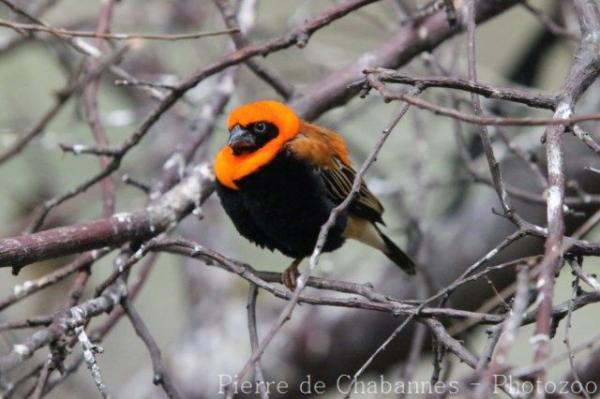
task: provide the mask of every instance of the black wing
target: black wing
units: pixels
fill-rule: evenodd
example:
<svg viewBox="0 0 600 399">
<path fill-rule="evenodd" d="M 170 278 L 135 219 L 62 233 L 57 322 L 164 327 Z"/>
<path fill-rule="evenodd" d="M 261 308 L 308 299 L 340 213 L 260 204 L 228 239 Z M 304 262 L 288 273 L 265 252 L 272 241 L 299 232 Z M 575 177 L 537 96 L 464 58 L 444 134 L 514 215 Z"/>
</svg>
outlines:
<svg viewBox="0 0 600 399">
<path fill-rule="evenodd" d="M 318 168 L 325 184 L 327 193 L 330 198 L 335 204 L 339 204 L 345 200 L 351 191 L 354 180 L 356 176 L 356 171 L 350 166 L 345 164 L 336 157 L 333 167 L 324 167 Z M 362 179 L 359 191 L 351 203 L 348 209 L 349 213 L 371 221 L 384 224 L 381 216 L 384 210 L 382 205 L 379 201 L 370 191 Z"/>
</svg>

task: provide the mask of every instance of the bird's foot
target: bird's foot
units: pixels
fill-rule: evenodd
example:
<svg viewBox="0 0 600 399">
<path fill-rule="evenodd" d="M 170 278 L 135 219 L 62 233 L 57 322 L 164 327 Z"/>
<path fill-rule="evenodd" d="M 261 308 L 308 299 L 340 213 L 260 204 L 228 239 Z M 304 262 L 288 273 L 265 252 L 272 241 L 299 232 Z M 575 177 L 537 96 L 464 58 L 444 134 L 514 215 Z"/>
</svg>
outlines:
<svg viewBox="0 0 600 399">
<path fill-rule="evenodd" d="M 282 273 L 282 282 L 290 291 L 294 291 L 296 287 L 297 278 L 300 274 L 298 271 L 298 267 L 302 260 L 301 258 L 294 260 Z"/>
</svg>

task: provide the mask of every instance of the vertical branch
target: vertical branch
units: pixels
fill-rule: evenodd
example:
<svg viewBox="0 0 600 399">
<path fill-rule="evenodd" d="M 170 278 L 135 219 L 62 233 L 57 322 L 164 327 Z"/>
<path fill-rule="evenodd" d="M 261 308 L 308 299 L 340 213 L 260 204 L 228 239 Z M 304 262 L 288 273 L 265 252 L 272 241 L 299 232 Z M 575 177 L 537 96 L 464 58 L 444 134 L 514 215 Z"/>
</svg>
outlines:
<svg viewBox="0 0 600 399">
<path fill-rule="evenodd" d="M 85 116 L 90 127 L 96 143 L 99 147 L 108 148 L 109 142 L 100 119 L 98 105 L 98 93 L 100 82 L 100 75 L 89 81 L 85 87 L 83 92 Z M 113 176 L 106 176 L 101 182 L 103 202 L 103 215 L 107 217 L 113 214 L 115 210 L 115 187 Z M 107 0 L 102 2 L 96 33 L 100 35 L 108 33 L 113 11 L 116 4 L 116 0 Z M 95 57 L 88 57 L 86 64 L 86 71 L 91 71 L 98 67 L 98 59 Z M 96 37 L 95 42 L 95 47 L 102 51 L 105 45 L 105 41 L 100 37 Z M 98 157 L 102 170 L 108 166 L 109 160 L 107 157 Z"/>
<path fill-rule="evenodd" d="M 545 132 L 548 181 L 547 209 L 548 235 L 546 239 L 544 257 L 539 266 L 540 270 L 537 282 L 538 295 L 536 302 L 537 306 L 535 334 L 531 340 L 535 351 L 534 360 L 541 364 L 549 358 L 551 349 L 550 342 L 555 274 L 562 264 L 562 251 L 565 228 L 564 215 L 565 185 L 563 144 L 562 137 L 565 130 L 565 125 L 550 125 Z M 574 4 L 581 31 L 581 44 L 558 98 L 554 118 L 559 119 L 569 118 L 573 113 L 576 102 L 597 77 L 600 70 L 600 13 L 597 2 L 589 0 L 576 0 Z M 544 367 L 537 374 L 538 382 L 544 382 L 546 375 Z M 543 397 L 543 392 L 537 391 L 537 397 Z"/>
<path fill-rule="evenodd" d="M 498 161 L 495 156 L 487 126 L 483 125 L 479 129 L 479 135 L 492 177 L 494 189 L 496 190 L 498 196 L 505 215 L 512 218 L 513 213 L 507 192 L 504 185 Z M 468 73 L 470 82 L 477 83 L 477 75 L 475 49 L 475 37 L 476 23 L 475 0 L 470 0 L 468 4 L 467 31 L 468 29 Z M 480 117 L 483 113 L 479 96 L 472 91 L 471 99 L 475 114 Z"/>
<path fill-rule="evenodd" d="M 565 325 L 564 342 L 568 352 L 569 364 L 571 373 L 573 377 L 573 382 L 579 385 L 579 386 L 583 386 L 579 374 L 575 365 L 575 355 L 574 355 L 570 339 L 570 330 L 572 326 L 572 316 L 574 308 L 575 301 L 578 295 L 580 290 L 579 281 L 579 277 L 575 276 L 575 277 L 572 283 L 572 291 L 571 298 L 569 305 L 568 312 Z M 590 394 L 587 389 L 582 389 L 582 393 L 586 399 L 590 399 Z"/>
<path fill-rule="evenodd" d="M 92 344 L 86 332 L 84 326 L 75 327 L 75 332 L 83 350 L 83 356 L 85 361 L 97 387 L 103 399 L 109 399 L 110 396 L 104 382 L 98 365 L 95 358 L 95 353 L 101 353 L 101 349 L 98 347 Z"/>
<path fill-rule="evenodd" d="M 46 384 L 50 375 L 50 370 L 53 365 L 52 359 L 48 359 L 44 364 L 40 372 L 33 392 L 30 397 L 32 399 L 38 399 L 42 398 Z"/>
<path fill-rule="evenodd" d="M 565 230 L 564 217 L 564 201 L 565 189 L 564 162 L 562 144 L 562 135 L 564 131 L 564 126 L 551 126 L 545 130 L 548 179 L 547 206 L 548 235 L 545 244 L 544 259 L 541 264 L 541 269 L 537 282 L 538 295 L 536 300 L 537 308 L 535 333 L 531 341 L 535 350 L 534 361 L 543 363 L 550 355 L 550 341 L 555 274 L 562 264 L 562 255 L 561 250 Z M 555 114 L 557 118 L 569 117 L 572 112 L 571 107 L 561 103 Z M 541 371 L 537 376 L 542 382 L 545 378 L 545 372 Z"/>
<path fill-rule="evenodd" d="M 473 396 L 476 399 L 483 399 L 487 397 L 491 394 L 491 386 L 494 378 L 506 368 L 509 352 L 517 337 L 518 331 L 521 325 L 523 317 L 529 303 L 529 282 L 528 267 L 521 264 L 517 277 L 517 290 L 513 301 L 513 305 L 508 318 L 503 324 L 502 331 L 499 338 L 493 358 L 487 369 L 481 373 L 480 382 Z"/>
<path fill-rule="evenodd" d="M 248 327 L 252 352 L 255 351 L 259 344 L 256 317 L 256 302 L 258 294 L 258 287 L 254 284 L 251 283 L 249 288 L 247 310 Z M 260 364 L 260 359 L 254 365 L 254 379 L 259 391 L 261 399 L 268 399 L 269 397 L 265 384 L 265 380 L 261 365 Z"/>
</svg>

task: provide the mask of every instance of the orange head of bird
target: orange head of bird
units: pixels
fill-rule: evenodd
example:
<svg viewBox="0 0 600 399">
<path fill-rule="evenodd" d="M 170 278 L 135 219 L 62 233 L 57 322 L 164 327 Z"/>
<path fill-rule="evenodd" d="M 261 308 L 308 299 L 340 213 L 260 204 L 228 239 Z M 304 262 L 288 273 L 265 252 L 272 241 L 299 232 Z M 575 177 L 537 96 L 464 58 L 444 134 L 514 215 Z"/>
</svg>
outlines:
<svg viewBox="0 0 600 399">
<path fill-rule="evenodd" d="M 286 142 L 294 138 L 298 133 L 301 121 L 291 108 L 277 101 L 265 100 L 242 105 L 231 112 L 227 122 L 229 137 L 227 143 L 216 156 L 215 163 L 215 171 L 217 179 L 226 186 L 233 189 L 238 189 L 236 181 L 256 171 L 274 158 Z"/>
</svg>

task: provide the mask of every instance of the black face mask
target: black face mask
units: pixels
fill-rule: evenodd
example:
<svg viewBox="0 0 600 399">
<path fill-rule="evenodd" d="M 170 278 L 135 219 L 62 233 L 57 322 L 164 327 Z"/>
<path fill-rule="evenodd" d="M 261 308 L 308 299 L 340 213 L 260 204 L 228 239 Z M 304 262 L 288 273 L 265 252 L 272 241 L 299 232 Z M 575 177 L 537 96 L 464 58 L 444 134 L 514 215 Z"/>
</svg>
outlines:
<svg viewBox="0 0 600 399">
<path fill-rule="evenodd" d="M 234 154 L 237 155 L 245 154 L 254 152 L 262 147 L 278 135 L 278 130 L 276 126 L 269 122 L 260 121 L 255 123 L 250 124 L 244 127 L 240 125 L 236 125 L 231 128 L 228 144 L 232 149 Z"/>
</svg>

